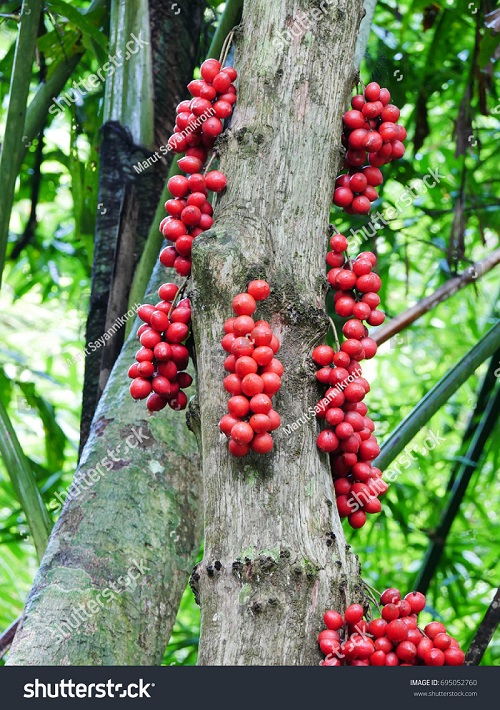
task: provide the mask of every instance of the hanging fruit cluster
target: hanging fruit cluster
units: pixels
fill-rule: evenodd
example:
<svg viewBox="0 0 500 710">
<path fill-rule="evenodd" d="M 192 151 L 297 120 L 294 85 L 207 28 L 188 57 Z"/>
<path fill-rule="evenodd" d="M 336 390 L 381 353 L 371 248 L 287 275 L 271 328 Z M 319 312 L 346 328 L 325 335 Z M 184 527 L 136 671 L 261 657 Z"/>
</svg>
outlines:
<svg viewBox="0 0 500 710">
<path fill-rule="evenodd" d="M 202 175 L 202 169 L 217 138 L 225 128 L 223 122 L 231 116 L 236 98 L 236 89 L 233 83 L 238 75 L 233 67 L 222 67 L 217 59 L 208 59 L 201 66 L 201 80 L 194 80 L 187 86 L 194 99 L 182 101 L 178 106 L 174 133 L 167 143 L 174 153 L 187 153 L 177 164 L 186 175 L 173 176 L 168 182 L 168 188 L 173 198 L 165 203 L 165 208 L 169 216 L 161 221 L 160 230 L 164 237 L 174 245 L 164 248 L 160 255 L 160 261 L 166 267 L 172 267 L 182 276 L 188 276 L 191 271 L 191 253 L 193 240 L 213 225 L 213 210 L 208 198 L 209 191 L 219 193 L 226 187 L 227 179 L 220 171 L 214 170 Z"/>
<path fill-rule="evenodd" d="M 418 614 L 425 608 L 426 597 L 421 592 L 410 592 L 402 601 L 399 589 L 389 588 L 381 595 L 380 602 L 382 606 L 381 617 L 366 621 L 363 606 L 354 603 L 348 607 L 343 616 L 338 611 L 328 610 L 324 615 L 324 622 L 327 628 L 319 633 L 318 642 L 325 659 L 321 662 L 322 666 L 458 666 L 464 665 L 465 656 L 457 641 L 447 633 L 444 625 L 439 622 L 431 622 L 422 629 L 418 627 Z"/>
<path fill-rule="evenodd" d="M 342 143 L 346 149 L 345 166 L 349 171 L 336 179 L 333 203 L 349 214 L 369 214 L 372 204 L 378 197 L 376 187 L 383 183 L 383 177 L 379 167 L 403 156 L 405 152 L 404 141 L 407 134 L 405 128 L 397 123 L 401 114 L 397 106 L 390 104 L 391 95 L 386 88 L 381 88 L 378 83 L 372 82 L 365 88 L 364 93 L 354 96 L 351 102 L 352 109 L 346 112 L 343 117 L 343 126 Z M 369 165 L 365 165 L 368 156 Z"/>
<path fill-rule="evenodd" d="M 380 277 L 372 271 L 376 263 L 376 257 L 370 252 L 361 253 L 353 262 L 346 258 L 348 243 L 344 235 L 336 234 L 330 238 L 331 251 L 327 255 L 327 263 L 333 267 L 328 274 L 329 283 L 336 292 L 334 299 L 336 314 L 348 319 L 341 330 L 346 338 L 337 351 L 327 345 L 317 346 L 312 354 L 313 361 L 321 367 L 316 374 L 317 380 L 328 388 L 316 409 L 319 418 L 325 419 L 326 427 L 317 437 L 317 444 L 321 451 L 329 453 L 339 515 L 347 518 L 350 526 L 356 529 L 365 525 L 367 515 L 381 512 L 380 498 L 389 487 L 382 479 L 382 472 L 371 464 L 381 451 L 373 433 L 375 428 L 373 421 L 367 416 L 368 408 L 363 401 L 371 386 L 362 375 L 361 360 L 373 358 L 377 350 L 376 342 L 368 336 L 368 331 L 363 321 L 371 325 L 380 325 L 386 316 L 376 308 L 381 301 L 377 293 L 381 286 Z"/>
<path fill-rule="evenodd" d="M 231 301 L 235 316 L 227 320 L 224 325 L 225 334 L 221 342 L 223 349 L 228 353 L 224 365 L 225 369 L 230 373 L 224 380 L 224 387 L 231 396 L 228 402 L 229 413 L 222 417 L 219 424 L 220 429 L 229 439 L 229 452 L 238 458 L 247 455 L 251 450 L 264 455 L 273 449 L 273 439 L 270 433 L 279 427 L 281 420 L 279 414 L 273 409 L 271 397 L 281 389 L 281 377 L 284 372 L 283 364 L 275 357 L 281 347 L 278 338 L 273 334 L 269 322 L 261 320 L 255 322 L 252 317 L 257 309 L 257 301 L 264 301 L 270 294 L 269 284 L 263 280 L 250 281 L 246 292 L 238 295 Z"/>
<path fill-rule="evenodd" d="M 164 267 L 174 267 L 178 274 L 187 277 L 191 272 L 191 251 L 194 238 L 211 227 L 213 210 L 208 198 L 209 191 L 220 193 L 227 185 L 226 177 L 217 170 L 201 172 L 217 137 L 223 131 L 223 121 L 231 116 L 236 98 L 236 90 L 232 82 L 237 78 L 237 71 L 231 67 L 221 68 L 220 62 L 211 58 L 201 65 L 202 80 L 192 81 L 187 87 L 194 98 L 178 105 L 174 133 L 167 144 L 174 153 L 187 152 L 177 163 L 187 175 L 176 175 L 169 180 L 168 188 L 173 198 L 166 202 L 165 207 L 169 216 L 163 219 L 159 230 L 174 245 L 162 249 L 160 261 Z M 132 380 L 130 392 L 134 399 L 147 399 L 147 408 L 152 412 L 161 410 L 168 404 L 173 410 L 183 410 L 187 405 L 187 395 L 182 391 L 191 385 L 192 377 L 185 371 L 189 362 L 189 352 L 185 344 L 190 332 L 191 316 L 191 302 L 186 298 L 175 303 L 181 292 L 175 284 L 167 283 L 160 287 L 158 295 L 161 300 L 155 305 L 145 304 L 138 309 L 138 315 L 145 323 L 137 330 L 142 348 L 136 354 L 136 361 L 127 372 Z"/>
<path fill-rule="evenodd" d="M 189 299 L 182 299 L 174 306 L 175 300 L 179 293 L 178 287 L 171 282 L 162 285 L 158 291 L 160 302 L 154 306 L 149 304 L 143 305 L 138 309 L 138 315 L 144 323 L 137 332 L 142 347 L 136 354 L 136 363 L 129 368 L 128 375 L 133 380 L 130 386 L 130 393 L 134 399 L 144 399 L 148 396 L 147 407 L 150 411 L 158 411 L 164 408 L 167 404 L 176 411 L 184 409 L 187 404 L 187 396 L 182 390 L 188 388 L 192 382 L 192 377 L 185 370 L 189 362 L 189 351 L 183 343 L 188 338 L 191 319 L 191 305 Z"/>
</svg>

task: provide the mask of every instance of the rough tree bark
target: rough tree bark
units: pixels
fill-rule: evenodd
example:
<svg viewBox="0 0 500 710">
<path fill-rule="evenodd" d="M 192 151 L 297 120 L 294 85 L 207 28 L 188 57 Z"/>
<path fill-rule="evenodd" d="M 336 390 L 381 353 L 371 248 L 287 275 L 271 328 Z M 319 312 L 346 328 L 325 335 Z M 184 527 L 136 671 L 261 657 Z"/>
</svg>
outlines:
<svg viewBox="0 0 500 710">
<path fill-rule="evenodd" d="M 169 410 L 150 418 L 143 403 L 134 402 L 128 394 L 127 371 L 137 349 L 135 334 L 127 342 L 115 366 L 99 405 L 74 483 L 55 528 L 28 599 L 7 665 L 152 665 L 160 663 L 174 623 L 179 603 L 198 552 L 201 536 L 201 479 L 195 439 L 186 428 L 183 416 Z M 127 587 L 122 594 L 111 594 L 112 585 L 124 586 L 117 581 L 135 564 L 144 570 L 133 587 Z M 164 268 L 158 267 L 149 287 L 149 302 L 155 302 L 155 291 L 165 279 Z M 146 436 L 134 449 L 127 445 L 135 443 L 134 429 Z M 93 482 L 88 472 L 100 464 L 101 475 L 93 474 L 97 480 Z M 81 624 L 76 615 L 83 608 Z"/>
<path fill-rule="evenodd" d="M 357 31 L 362 13 L 362 0 L 333 0 L 326 4 L 311 0 L 256 0 L 245 4 L 242 25 L 237 34 L 235 64 L 239 72 L 239 97 L 232 124 L 221 141 L 221 168 L 229 178 L 228 189 L 217 208 L 215 228 L 198 238 L 193 253 L 194 307 L 205 497 L 205 558 L 192 575 L 192 585 L 201 603 L 200 665 L 314 665 L 320 660 L 315 640 L 324 610 L 362 599 L 358 562 L 346 543 L 338 516 L 328 461 L 316 448 L 317 425 L 310 413 L 319 397 L 310 356 L 312 347 L 323 339 L 328 326 L 323 308 L 326 285 L 324 259 L 327 246 L 327 225 L 335 174 L 341 160 L 341 120 L 355 77 L 353 62 Z M 222 386 L 224 354 L 219 344 L 224 320 L 231 315 L 231 300 L 253 277 L 269 280 L 273 295 L 259 307 L 258 318 L 269 319 L 282 344 L 280 355 L 287 373 L 275 405 L 285 426 L 306 415 L 310 419 L 289 437 L 277 430 L 273 454 L 232 460 L 216 422 L 226 410 L 228 396 Z M 309 30 L 300 29 L 295 18 L 309 16 Z M 284 42 L 282 32 L 290 29 L 291 42 Z"/>
</svg>

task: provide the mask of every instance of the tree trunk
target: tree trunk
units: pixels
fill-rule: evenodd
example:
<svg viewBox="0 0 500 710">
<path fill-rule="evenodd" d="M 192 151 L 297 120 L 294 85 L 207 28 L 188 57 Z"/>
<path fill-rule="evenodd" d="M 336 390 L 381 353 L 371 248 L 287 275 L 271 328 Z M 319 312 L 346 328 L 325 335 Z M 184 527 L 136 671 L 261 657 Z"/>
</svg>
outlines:
<svg viewBox="0 0 500 710">
<path fill-rule="evenodd" d="M 325 608 L 340 608 L 362 597 L 357 558 L 348 550 L 337 511 L 328 460 L 316 447 L 317 425 L 310 413 L 319 398 L 310 350 L 326 336 L 327 321 L 323 307 L 326 288 L 325 263 L 328 218 L 335 176 L 341 160 L 341 118 L 355 79 L 353 61 L 358 26 L 363 12 L 361 0 L 302 1 L 296 0 L 256 0 L 245 4 L 242 25 L 236 39 L 236 66 L 239 72 L 239 98 L 231 126 L 221 141 L 221 168 L 228 178 L 228 189 L 217 208 L 215 228 L 196 239 L 193 255 L 195 337 L 197 356 L 205 498 L 205 557 L 191 579 L 201 604 L 200 665 L 316 665 L 320 659 L 316 640 Z M 275 407 L 282 417 L 282 428 L 276 433 L 274 452 L 265 456 L 252 455 L 243 460 L 231 458 L 216 423 L 227 410 L 227 395 L 222 385 L 224 353 L 220 345 L 224 320 L 232 315 L 231 300 L 253 278 L 267 278 L 273 295 L 259 307 L 257 317 L 269 320 L 282 345 L 279 356 L 286 369 Z M 282 429 L 306 414 L 309 420 L 287 438 Z M 309 17 L 309 31 L 299 28 L 296 18 Z"/>
<path fill-rule="evenodd" d="M 201 534 L 200 495 L 201 481 L 195 438 L 187 431 L 183 415 L 170 411 L 148 416 L 144 403 L 133 402 L 128 392 L 127 370 L 137 349 L 135 334 L 127 342 L 115 366 L 99 405 L 81 462 L 60 517 L 53 531 L 40 569 L 28 599 L 8 661 L 8 665 L 152 665 L 160 663 L 174 623 L 180 600 L 199 549 Z M 163 268 L 158 266 L 150 286 L 150 302 L 155 300 L 155 291 L 165 279 Z M 126 586 L 123 580 L 130 570 L 137 581 Z M 100 463 L 100 471 L 89 475 Z"/>
</svg>

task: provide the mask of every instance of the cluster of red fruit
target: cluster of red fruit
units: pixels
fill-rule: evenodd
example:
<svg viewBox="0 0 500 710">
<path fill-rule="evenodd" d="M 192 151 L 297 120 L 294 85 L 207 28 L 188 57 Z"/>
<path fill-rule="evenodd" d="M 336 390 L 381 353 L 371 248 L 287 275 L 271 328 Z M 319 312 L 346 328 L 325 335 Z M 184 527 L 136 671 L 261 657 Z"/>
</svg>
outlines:
<svg viewBox="0 0 500 710">
<path fill-rule="evenodd" d="M 348 170 L 347 174 L 342 174 L 336 179 L 333 201 L 335 205 L 342 208 L 349 214 L 369 214 L 371 207 L 371 203 L 378 198 L 376 187 L 383 183 L 383 177 L 379 167 L 403 156 L 406 150 L 403 144 L 407 134 L 405 128 L 397 124 L 400 114 L 398 107 L 389 103 L 391 98 L 389 91 L 385 88 L 381 88 L 377 82 L 371 82 L 365 89 L 363 94 L 354 96 L 351 102 L 352 109 L 346 112 L 343 117 L 343 126 L 342 143 L 346 149 L 345 166 Z M 369 165 L 364 166 L 368 156 Z"/>
<path fill-rule="evenodd" d="M 281 387 L 281 377 L 284 371 L 283 365 L 275 356 L 280 348 L 280 344 L 267 321 L 255 321 L 252 317 L 256 310 L 257 302 L 265 300 L 270 294 L 269 284 L 263 280 L 250 281 L 246 292 L 238 295 L 233 299 L 232 305 L 235 316 L 227 320 L 224 325 L 225 334 L 221 342 L 222 347 L 228 354 L 224 363 L 225 369 L 230 373 L 224 380 L 224 387 L 231 396 L 228 402 L 229 413 L 220 419 L 219 428 L 229 439 L 229 450 L 232 455 L 240 457 L 247 455 L 251 450 L 264 455 L 273 449 L 273 440 L 270 432 L 278 428 L 281 422 L 280 416 L 272 407 L 272 397 Z"/>
<path fill-rule="evenodd" d="M 385 591 L 381 596 L 382 611 L 381 618 L 376 618 L 371 621 L 364 620 L 364 608 L 359 604 L 352 604 L 346 610 L 343 617 L 338 611 L 328 610 L 324 615 L 324 622 L 327 628 L 318 635 L 318 642 L 321 650 L 327 657 L 321 662 L 322 666 L 458 666 L 464 665 L 465 656 L 457 641 L 447 633 L 444 625 L 439 622 L 431 622 L 422 630 L 418 628 L 418 614 L 425 608 L 426 597 L 421 592 L 410 592 L 402 601 L 399 589 L 392 588 Z"/>
<path fill-rule="evenodd" d="M 137 332 L 142 346 L 136 354 L 136 362 L 129 368 L 128 375 L 133 380 L 130 386 L 130 392 L 133 398 L 139 400 L 148 397 L 147 404 L 149 411 L 159 411 L 168 405 L 176 411 L 184 409 L 187 404 L 187 396 L 182 390 L 188 388 L 192 382 L 192 377 L 185 370 L 189 361 L 188 348 L 183 344 L 188 337 L 191 320 L 191 305 L 189 299 L 182 299 L 174 306 L 179 289 L 175 284 L 167 283 L 159 288 L 158 295 L 161 300 L 155 306 L 148 304 L 140 306 L 137 313 L 144 323 Z"/>
<path fill-rule="evenodd" d="M 227 179 L 220 171 L 214 170 L 205 175 L 201 172 L 216 139 L 223 131 L 223 121 L 231 116 L 236 98 L 236 89 L 233 84 L 238 72 L 232 67 L 221 68 L 219 60 L 209 58 L 201 66 L 201 80 L 194 80 L 187 86 L 194 99 L 182 101 L 178 106 L 174 133 L 167 144 L 176 153 L 187 153 L 177 164 L 186 175 L 173 176 L 168 183 L 168 189 L 173 197 L 164 204 L 169 216 L 161 221 L 160 230 L 165 238 L 175 244 L 161 251 L 160 260 L 165 267 L 174 267 L 181 276 L 188 276 L 191 271 L 191 251 L 194 238 L 213 225 L 213 209 L 207 198 L 209 191 L 219 193 L 226 187 Z"/>
<path fill-rule="evenodd" d="M 368 409 L 363 400 L 371 387 L 363 376 L 359 362 L 364 359 L 371 359 L 376 354 L 377 344 L 368 334 L 364 321 L 371 325 L 380 325 L 386 316 L 376 309 L 381 300 L 377 294 L 381 286 L 380 277 L 371 271 L 376 263 L 376 257 L 371 252 L 363 252 L 352 262 L 346 262 L 344 253 L 349 245 L 344 235 L 336 234 L 330 238 L 331 251 L 327 255 L 327 263 L 333 267 L 328 274 L 329 283 L 337 291 L 334 298 L 336 313 L 340 316 L 350 318 L 343 326 L 343 333 L 346 338 L 337 353 L 328 345 L 317 346 L 312 354 L 313 361 L 322 367 L 316 373 L 317 381 L 330 386 L 316 408 L 318 416 L 325 419 L 327 426 L 317 437 L 317 446 L 324 452 L 329 453 L 333 475 L 339 515 L 347 518 L 352 528 L 359 529 L 365 524 L 367 512 L 373 514 L 381 511 L 380 498 L 388 489 L 380 470 L 372 465 L 372 461 L 379 455 L 380 449 L 373 433 L 375 428 L 373 421 L 367 416 Z"/>
</svg>

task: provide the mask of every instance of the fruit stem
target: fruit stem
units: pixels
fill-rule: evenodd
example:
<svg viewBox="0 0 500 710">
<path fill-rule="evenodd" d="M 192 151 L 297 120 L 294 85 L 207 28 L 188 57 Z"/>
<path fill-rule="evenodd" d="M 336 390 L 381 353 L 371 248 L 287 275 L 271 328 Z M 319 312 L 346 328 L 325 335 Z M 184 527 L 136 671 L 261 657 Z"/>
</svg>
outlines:
<svg viewBox="0 0 500 710">
<path fill-rule="evenodd" d="M 168 314 L 168 318 L 170 319 L 172 311 L 173 311 L 180 299 L 183 294 L 184 293 L 190 278 L 190 275 L 188 275 L 179 289 L 177 293 L 172 302 L 171 307 L 169 310 Z"/>
<path fill-rule="evenodd" d="M 234 36 L 234 28 L 228 35 L 225 40 L 222 48 L 220 57 L 219 62 L 220 60 L 221 67 L 224 67 Z"/>
<path fill-rule="evenodd" d="M 337 330 L 335 325 L 331 317 L 328 317 L 333 333 L 337 350 L 338 351 L 340 351 L 340 345 Z"/>
</svg>

